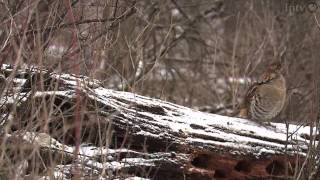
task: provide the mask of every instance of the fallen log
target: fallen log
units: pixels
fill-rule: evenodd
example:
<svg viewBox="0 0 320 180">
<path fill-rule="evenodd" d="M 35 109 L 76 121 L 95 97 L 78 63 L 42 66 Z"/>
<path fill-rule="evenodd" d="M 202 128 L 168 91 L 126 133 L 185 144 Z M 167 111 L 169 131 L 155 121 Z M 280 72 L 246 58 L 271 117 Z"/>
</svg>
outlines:
<svg viewBox="0 0 320 180">
<path fill-rule="evenodd" d="M 5 97 L 1 98 L 2 104 L 1 139 L 2 153 L 11 154 L 20 154 L 4 164 L 10 164 L 4 172 L 4 177 L 13 176 L 34 177 L 43 178 L 53 176 L 57 178 L 71 179 L 76 176 L 88 178 L 121 179 L 131 179 L 138 177 L 148 179 L 200 179 L 269 179 L 291 177 L 296 176 L 308 153 L 309 136 L 310 128 L 306 126 L 289 125 L 288 130 L 285 124 L 275 123 L 264 125 L 249 120 L 222 116 L 202 112 L 153 98 L 142 96 L 132 93 L 115 91 L 105 88 L 97 81 L 84 76 L 77 76 L 70 74 L 61 74 L 35 68 L 30 68 L 26 70 L 16 70 L 10 66 L 4 65 L 1 70 L 8 80 L 8 86 Z M 75 113 L 80 113 L 81 141 L 80 150 L 76 151 L 78 142 L 75 137 L 76 126 Z M 81 100 L 81 107 L 80 112 L 76 111 L 76 104 Z M 15 174 L 18 167 L 22 170 Z"/>
</svg>

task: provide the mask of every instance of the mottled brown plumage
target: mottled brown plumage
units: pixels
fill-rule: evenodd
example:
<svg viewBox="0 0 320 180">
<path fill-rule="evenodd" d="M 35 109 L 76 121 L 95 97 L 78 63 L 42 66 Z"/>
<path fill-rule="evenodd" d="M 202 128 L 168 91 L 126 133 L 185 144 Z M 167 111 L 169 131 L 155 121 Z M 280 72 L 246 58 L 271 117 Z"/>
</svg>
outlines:
<svg viewBox="0 0 320 180">
<path fill-rule="evenodd" d="M 248 90 L 240 107 L 240 112 L 239 116 L 244 118 L 248 118 L 259 121 L 263 122 L 264 121 L 269 121 L 280 113 L 284 106 L 286 99 L 286 81 L 284 77 L 281 72 L 281 63 L 272 63 L 268 68 L 265 73 L 262 74 L 259 81 L 251 85 Z"/>
</svg>

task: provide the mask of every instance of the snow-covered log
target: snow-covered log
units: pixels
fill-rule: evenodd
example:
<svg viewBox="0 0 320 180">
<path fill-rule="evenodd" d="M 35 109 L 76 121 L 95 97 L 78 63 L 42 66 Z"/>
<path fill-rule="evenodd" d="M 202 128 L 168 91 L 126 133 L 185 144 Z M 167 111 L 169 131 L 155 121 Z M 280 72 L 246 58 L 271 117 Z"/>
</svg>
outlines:
<svg viewBox="0 0 320 180">
<path fill-rule="evenodd" d="M 134 93 L 114 91 L 103 87 L 98 81 L 85 77 L 78 77 L 68 74 L 60 74 L 34 68 L 23 70 L 16 70 L 10 66 L 3 66 L 2 71 L 8 79 L 8 88 L 2 100 L 1 144 L 5 144 L 8 149 L 13 151 L 17 145 L 23 146 L 23 153 L 28 155 L 34 151 L 35 147 L 39 147 L 39 152 L 36 157 L 37 161 L 32 158 L 20 159 L 19 176 L 30 176 L 32 167 L 37 166 L 44 179 L 48 176 L 54 176 L 60 178 L 71 179 L 77 171 L 79 176 L 112 179 L 167 179 L 177 180 L 182 179 L 248 179 L 293 176 L 296 167 L 303 163 L 308 150 L 310 128 L 290 124 L 288 131 L 284 124 L 263 125 L 249 120 L 228 117 L 201 112 L 157 99 L 138 95 Z M 76 151 L 77 140 L 75 134 L 77 122 L 81 125 L 81 143 L 79 151 Z M 81 121 L 77 121 L 77 112 L 80 114 Z M 76 107 L 79 102 L 81 106 L 79 112 Z M 47 173 L 49 169 L 53 170 L 54 174 Z"/>
</svg>

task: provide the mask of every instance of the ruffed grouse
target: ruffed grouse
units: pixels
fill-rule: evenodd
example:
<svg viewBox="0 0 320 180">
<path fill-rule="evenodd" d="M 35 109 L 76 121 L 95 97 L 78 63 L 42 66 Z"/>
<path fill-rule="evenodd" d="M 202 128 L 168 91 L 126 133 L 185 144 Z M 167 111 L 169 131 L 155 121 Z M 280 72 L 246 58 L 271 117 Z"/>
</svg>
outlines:
<svg viewBox="0 0 320 180">
<path fill-rule="evenodd" d="M 243 118 L 249 118 L 260 122 L 269 121 L 280 113 L 284 106 L 286 99 L 286 81 L 284 77 L 281 72 L 281 63 L 272 63 L 268 68 L 262 75 L 259 81 L 251 85 L 248 90 L 240 107 L 240 112 L 239 116 Z"/>
</svg>

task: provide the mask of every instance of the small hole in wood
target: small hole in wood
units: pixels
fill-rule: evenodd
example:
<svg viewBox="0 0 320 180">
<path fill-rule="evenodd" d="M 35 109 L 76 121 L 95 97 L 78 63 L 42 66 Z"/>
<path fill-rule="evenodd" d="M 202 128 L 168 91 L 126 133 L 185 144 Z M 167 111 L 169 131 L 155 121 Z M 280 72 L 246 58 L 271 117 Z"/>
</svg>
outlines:
<svg viewBox="0 0 320 180">
<path fill-rule="evenodd" d="M 269 174 L 274 175 L 284 175 L 285 173 L 285 165 L 282 161 L 276 160 L 272 161 L 266 168 L 266 170 Z"/>
<path fill-rule="evenodd" d="M 239 161 L 234 168 L 235 170 L 241 172 L 250 173 L 252 168 L 252 166 L 250 162 L 251 161 L 245 160 L 241 160 L 243 161 Z"/>
<path fill-rule="evenodd" d="M 226 171 L 221 169 L 216 169 L 218 170 L 215 170 L 214 178 L 226 178 L 227 176 L 227 172 Z"/>
<path fill-rule="evenodd" d="M 191 162 L 193 166 L 203 168 L 207 168 L 208 166 L 208 162 L 210 158 L 209 155 L 205 154 L 201 154 L 199 155 L 193 159 L 193 161 Z"/>
</svg>

